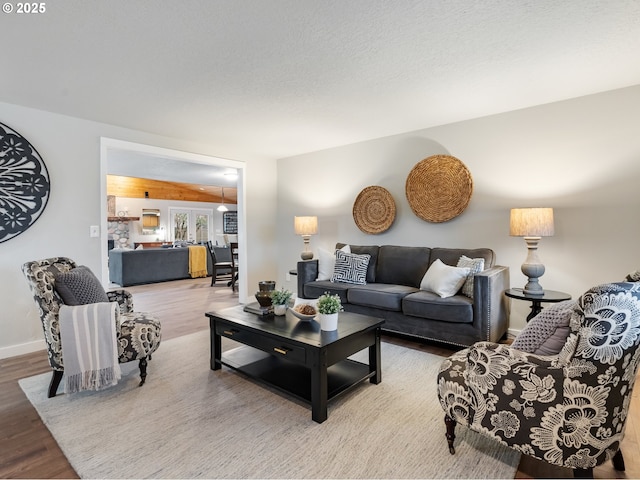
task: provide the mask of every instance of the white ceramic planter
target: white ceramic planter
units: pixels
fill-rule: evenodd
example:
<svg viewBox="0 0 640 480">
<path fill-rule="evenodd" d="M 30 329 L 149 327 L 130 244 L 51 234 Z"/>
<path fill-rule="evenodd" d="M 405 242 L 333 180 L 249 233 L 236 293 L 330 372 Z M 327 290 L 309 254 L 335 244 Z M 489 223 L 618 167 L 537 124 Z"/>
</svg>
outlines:
<svg viewBox="0 0 640 480">
<path fill-rule="evenodd" d="M 319 322 L 321 326 L 321 330 L 328 331 L 332 331 L 337 329 L 338 317 L 339 313 L 331 314 L 324 314 L 318 313 L 317 317 Z"/>
<path fill-rule="evenodd" d="M 279 305 L 273 305 L 274 313 L 275 315 L 280 316 L 285 315 L 287 307 L 287 305 L 283 304 Z"/>
</svg>

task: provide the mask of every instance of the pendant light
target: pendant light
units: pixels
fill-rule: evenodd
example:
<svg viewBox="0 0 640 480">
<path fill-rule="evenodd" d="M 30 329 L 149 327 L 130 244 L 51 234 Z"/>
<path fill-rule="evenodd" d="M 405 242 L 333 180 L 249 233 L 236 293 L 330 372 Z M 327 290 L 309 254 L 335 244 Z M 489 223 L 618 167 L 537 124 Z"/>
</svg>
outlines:
<svg viewBox="0 0 640 480">
<path fill-rule="evenodd" d="M 228 209 L 224 204 L 224 188 L 222 188 L 222 203 L 221 205 L 217 207 L 217 211 L 222 212 L 227 212 L 228 210 Z"/>
</svg>

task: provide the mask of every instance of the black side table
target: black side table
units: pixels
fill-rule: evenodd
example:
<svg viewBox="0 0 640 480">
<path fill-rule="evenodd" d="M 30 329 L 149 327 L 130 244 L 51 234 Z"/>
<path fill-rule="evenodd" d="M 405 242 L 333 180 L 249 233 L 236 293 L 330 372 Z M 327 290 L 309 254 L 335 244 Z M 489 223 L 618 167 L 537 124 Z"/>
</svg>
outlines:
<svg viewBox="0 0 640 480">
<path fill-rule="evenodd" d="M 544 290 L 543 295 L 535 295 L 525 294 L 522 288 L 512 288 L 505 291 L 506 296 L 514 299 L 530 301 L 532 303 L 531 307 L 531 311 L 525 320 L 528 322 L 542 310 L 542 302 L 555 303 L 571 299 L 571 295 L 567 293 L 558 291 L 548 290 Z"/>
</svg>

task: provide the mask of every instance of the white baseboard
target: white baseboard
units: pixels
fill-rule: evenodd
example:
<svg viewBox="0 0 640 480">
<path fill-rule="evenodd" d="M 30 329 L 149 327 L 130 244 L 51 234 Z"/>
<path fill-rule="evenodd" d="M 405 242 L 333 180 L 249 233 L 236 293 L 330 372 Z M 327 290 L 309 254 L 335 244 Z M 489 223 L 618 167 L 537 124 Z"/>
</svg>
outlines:
<svg viewBox="0 0 640 480">
<path fill-rule="evenodd" d="M 508 338 L 513 340 L 521 331 L 522 330 L 517 329 L 513 329 L 509 328 L 507 332 L 507 334 Z"/>
<path fill-rule="evenodd" d="M 6 347 L 0 347 L 0 359 L 12 357 L 26 354 L 46 349 L 46 345 L 44 339 Z"/>
</svg>

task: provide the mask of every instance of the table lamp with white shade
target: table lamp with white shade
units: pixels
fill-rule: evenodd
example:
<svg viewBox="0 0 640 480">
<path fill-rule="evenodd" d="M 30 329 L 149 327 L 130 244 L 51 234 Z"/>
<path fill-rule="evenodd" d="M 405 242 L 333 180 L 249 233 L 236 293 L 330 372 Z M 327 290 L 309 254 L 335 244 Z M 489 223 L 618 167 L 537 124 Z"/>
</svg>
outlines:
<svg viewBox="0 0 640 480">
<path fill-rule="evenodd" d="M 511 209 L 510 220 L 510 235 L 523 237 L 527 244 L 528 252 L 527 258 L 521 267 L 523 274 L 528 277 L 528 281 L 523 290 L 524 294 L 535 295 L 544 295 L 544 291 L 538 280 L 545 272 L 545 267 L 541 262 L 537 254 L 537 247 L 541 237 L 554 235 L 554 220 L 552 208 L 516 208 Z"/>
<path fill-rule="evenodd" d="M 294 216 L 294 225 L 295 233 L 302 236 L 304 244 L 304 250 L 301 254 L 301 258 L 304 260 L 309 260 L 313 258 L 313 252 L 309 251 L 310 236 L 317 234 L 318 223 L 316 216 Z"/>
</svg>

